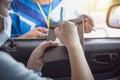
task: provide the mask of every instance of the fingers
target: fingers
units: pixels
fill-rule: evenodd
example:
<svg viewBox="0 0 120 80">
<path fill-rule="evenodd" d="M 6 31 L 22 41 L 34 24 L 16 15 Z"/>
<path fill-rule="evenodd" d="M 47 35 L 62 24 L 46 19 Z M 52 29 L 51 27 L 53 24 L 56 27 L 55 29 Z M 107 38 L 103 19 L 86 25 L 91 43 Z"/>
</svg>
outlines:
<svg viewBox="0 0 120 80">
<path fill-rule="evenodd" d="M 63 26 L 66 22 L 67 21 L 62 21 L 64 22 L 58 22 L 58 29 L 61 30 Z"/>
<path fill-rule="evenodd" d="M 84 27 L 84 32 L 86 33 L 90 33 L 93 29 L 92 28 L 94 25 L 94 23 L 92 19 L 86 15 L 83 15 L 83 18 L 85 22 Z"/>
<path fill-rule="evenodd" d="M 92 26 L 94 26 L 94 23 L 92 19 L 88 17 L 86 17 L 85 20 Z"/>
<path fill-rule="evenodd" d="M 54 29 L 55 35 L 59 33 L 60 32 L 60 28 L 58 27 Z"/>
<path fill-rule="evenodd" d="M 88 22 L 85 22 L 84 29 L 85 34 L 86 33 L 90 33 L 92 31 L 91 26 Z"/>
<path fill-rule="evenodd" d="M 62 26 L 65 24 L 65 20 L 64 22 L 59 22 L 57 23 L 58 27 L 54 29 L 55 34 L 58 38 L 58 34 L 62 33 L 60 32 L 63 31 L 63 28 L 66 28 Z"/>
<path fill-rule="evenodd" d="M 43 57 L 44 53 L 46 48 L 53 46 L 57 46 L 58 44 L 58 43 L 51 41 L 45 41 L 43 42 L 36 48 L 35 49 L 32 53 L 35 57 L 36 55 L 36 58 L 40 58 Z"/>
<path fill-rule="evenodd" d="M 55 34 L 56 36 L 60 33 L 63 28 L 63 26 L 65 22 L 58 22 L 57 25 L 58 23 L 58 27 L 54 29 Z"/>
<path fill-rule="evenodd" d="M 38 31 L 37 34 L 37 38 L 43 39 L 47 39 L 46 38 L 48 35 L 48 33 L 43 33 Z"/>
<path fill-rule="evenodd" d="M 75 26 L 76 25 L 72 22 L 68 21 L 64 21 L 62 22 L 58 22 L 58 26 L 60 30 L 64 30 L 62 29 L 66 30 L 70 28 L 71 27 Z"/>
<path fill-rule="evenodd" d="M 45 28 L 39 27 L 36 28 L 37 32 L 37 38 L 45 39 L 47 37 L 48 33 L 49 30 Z"/>
<path fill-rule="evenodd" d="M 57 46 L 59 44 L 53 41 L 45 41 L 39 46 L 42 46 L 43 49 L 45 49 L 52 46 Z"/>
<path fill-rule="evenodd" d="M 60 32 L 62 29 L 63 22 L 58 22 L 57 25 L 58 23 L 58 27 L 54 29 L 55 35 L 59 33 L 60 33 Z"/>
<path fill-rule="evenodd" d="M 39 50 L 39 56 L 39 57 L 43 57 L 44 53 L 46 49 L 46 48 L 54 46 L 57 46 L 58 44 L 58 43 L 51 41 L 45 41 L 41 43 L 37 48 L 37 50 Z M 38 51 L 37 51 L 37 52 L 38 52 Z"/>
<path fill-rule="evenodd" d="M 47 28 L 37 27 L 36 30 L 42 32 L 48 32 L 49 30 Z"/>
<path fill-rule="evenodd" d="M 54 32 L 56 33 L 54 34 L 59 34 L 61 32 L 66 32 L 64 33 L 69 32 L 70 32 L 74 30 L 74 29 L 78 30 L 77 29 L 76 25 L 72 22 L 66 21 L 62 22 L 58 22 L 58 26 L 59 27 L 55 28 Z"/>
</svg>

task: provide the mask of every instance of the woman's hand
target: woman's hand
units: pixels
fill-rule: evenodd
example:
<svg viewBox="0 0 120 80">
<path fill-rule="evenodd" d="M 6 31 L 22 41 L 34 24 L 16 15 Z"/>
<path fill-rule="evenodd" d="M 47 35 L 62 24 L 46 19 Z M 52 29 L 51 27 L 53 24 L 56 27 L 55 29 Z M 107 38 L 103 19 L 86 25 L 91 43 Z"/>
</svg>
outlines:
<svg viewBox="0 0 120 80">
<path fill-rule="evenodd" d="M 92 19 L 88 16 L 86 15 L 82 15 L 79 17 L 83 18 L 84 22 L 84 33 L 90 33 L 93 29 L 94 31 L 94 23 Z"/>
<path fill-rule="evenodd" d="M 48 33 L 49 30 L 45 28 L 39 27 L 36 28 L 30 31 L 19 37 L 17 38 L 30 38 L 35 39 L 39 38 L 42 39 L 47 38 L 45 37 L 49 34 Z"/>
<path fill-rule="evenodd" d="M 42 67 L 44 64 L 43 59 L 44 53 L 46 48 L 53 46 L 57 46 L 59 44 L 52 41 L 45 41 L 39 45 L 32 53 L 28 61 L 27 66 L 29 69 L 33 69 L 37 71 L 41 71 Z"/>
<path fill-rule="evenodd" d="M 75 42 L 79 42 L 79 38 L 77 30 L 77 26 L 73 23 L 68 21 L 63 21 L 65 22 L 59 23 L 58 24 L 59 27 L 55 28 L 54 32 L 55 30 L 55 34 L 61 41 L 61 43 L 62 41 L 64 45 L 67 46 L 71 44 L 74 44 Z"/>
</svg>

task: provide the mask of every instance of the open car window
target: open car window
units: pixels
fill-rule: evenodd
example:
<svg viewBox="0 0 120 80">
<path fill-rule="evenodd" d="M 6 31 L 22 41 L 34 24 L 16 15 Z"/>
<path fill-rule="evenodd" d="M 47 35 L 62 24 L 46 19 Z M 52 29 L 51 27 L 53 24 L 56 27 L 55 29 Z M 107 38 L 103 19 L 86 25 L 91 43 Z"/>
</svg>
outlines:
<svg viewBox="0 0 120 80">
<path fill-rule="evenodd" d="M 120 37 L 120 30 L 116 29 L 114 29 L 107 27 L 106 22 L 106 17 L 108 9 L 110 6 L 111 5 L 115 3 L 115 1 L 118 1 L 116 0 L 74 0 L 72 3 L 72 5 L 76 7 L 77 10 L 81 12 L 81 14 L 85 14 L 88 15 L 93 19 L 95 27 L 95 30 L 90 33 L 85 33 L 84 36 L 86 38 L 100 38 L 115 37 Z"/>
</svg>

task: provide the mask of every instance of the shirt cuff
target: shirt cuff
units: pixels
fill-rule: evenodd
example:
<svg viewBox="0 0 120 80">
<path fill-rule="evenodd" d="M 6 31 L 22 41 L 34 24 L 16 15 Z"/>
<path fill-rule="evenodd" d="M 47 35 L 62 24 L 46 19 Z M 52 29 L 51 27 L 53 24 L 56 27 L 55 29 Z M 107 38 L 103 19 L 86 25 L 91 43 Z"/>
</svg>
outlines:
<svg viewBox="0 0 120 80">
<path fill-rule="evenodd" d="M 42 73 L 35 70 L 32 71 L 40 77 L 42 76 Z"/>
</svg>

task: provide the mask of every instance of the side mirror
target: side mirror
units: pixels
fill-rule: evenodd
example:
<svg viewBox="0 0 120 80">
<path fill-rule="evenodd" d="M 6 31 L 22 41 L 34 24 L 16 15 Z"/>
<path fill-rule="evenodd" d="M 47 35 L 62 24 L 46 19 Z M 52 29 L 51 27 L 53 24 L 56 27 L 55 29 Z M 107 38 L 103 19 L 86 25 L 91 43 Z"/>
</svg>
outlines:
<svg viewBox="0 0 120 80">
<path fill-rule="evenodd" d="M 115 4 L 111 6 L 109 7 L 111 8 L 109 8 L 107 13 L 106 22 L 108 26 L 108 27 L 120 29 L 120 4 Z"/>
</svg>

